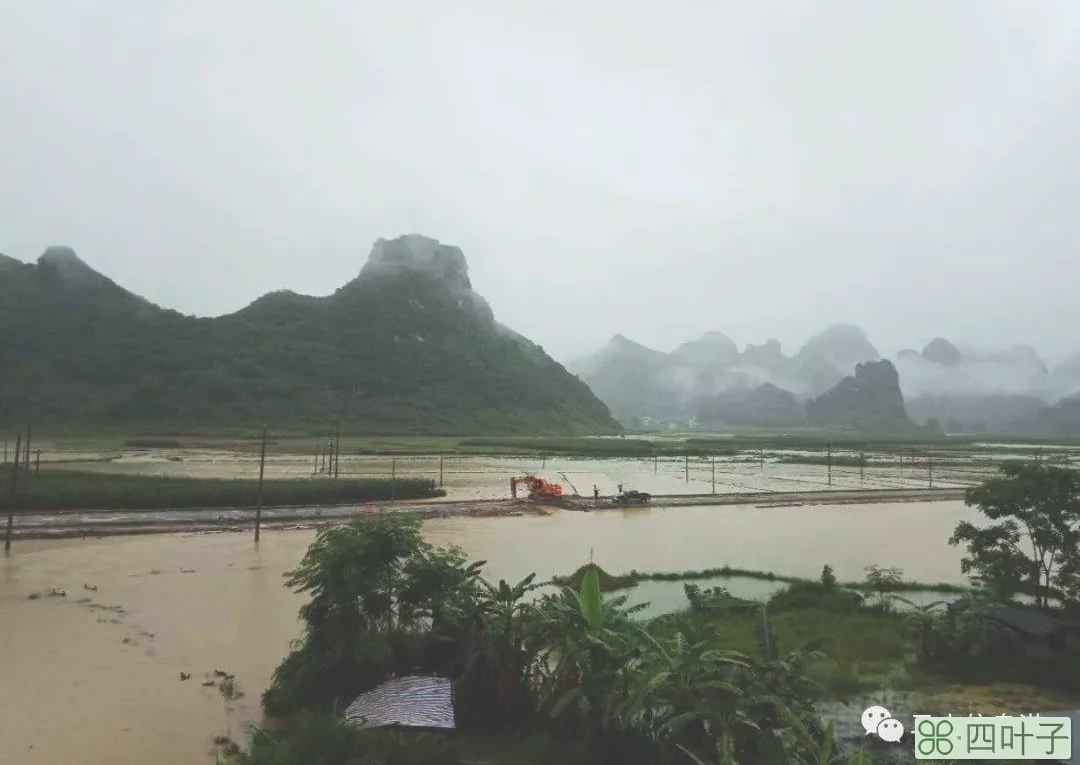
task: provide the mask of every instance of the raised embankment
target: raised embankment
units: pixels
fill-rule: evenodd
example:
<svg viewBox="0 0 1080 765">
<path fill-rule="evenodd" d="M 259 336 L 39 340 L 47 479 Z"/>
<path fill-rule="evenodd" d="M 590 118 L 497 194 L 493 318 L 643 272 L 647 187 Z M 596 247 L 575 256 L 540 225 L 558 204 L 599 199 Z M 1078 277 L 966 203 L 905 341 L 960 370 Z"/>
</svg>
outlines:
<svg viewBox="0 0 1080 765">
<path fill-rule="evenodd" d="M 239 531 L 251 529 L 256 519 L 256 508 L 195 509 L 107 512 L 101 511 L 71 511 L 48 513 L 18 514 L 13 532 L 13 538 L 61 538 L 204 531 Z M 285 507 L 263 508 L 261 515 L 263 528 L 316 528 L 356 516 L 378 512 L 415 514 L 425 518 L 515 516 L 535 514 L 556 508 L 579 511 L 611 509 L 616 508 L 611 497 L 599 498 L 567 496 L 551 504 L 523 499 L 461 500 L 438 500 L 321 507 Z M 850 491 L 760 492 L 691 495 L 653 495 L 652 506 L 665 508 L 710 505 L 750 505 L 772 507 L 960 500 L 966 492 L 961 488 Z"/>
</svg>

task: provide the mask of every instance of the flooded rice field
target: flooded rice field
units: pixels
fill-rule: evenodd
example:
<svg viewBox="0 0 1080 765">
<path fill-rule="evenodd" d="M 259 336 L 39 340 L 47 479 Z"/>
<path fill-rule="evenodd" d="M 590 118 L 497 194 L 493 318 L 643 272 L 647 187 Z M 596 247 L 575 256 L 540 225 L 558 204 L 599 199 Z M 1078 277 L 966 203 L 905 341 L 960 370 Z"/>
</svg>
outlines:
<svg viewBox="0 0 1080 765">
<path fill-rule="evenodd" d="M 266 531 L 258 549 L 247 534 L 193 534 L 75 540 L 21 540 L 8 558 L 0 559 L 0 674 L 4 679 L 4 713 L 0 715 L 0 762 L 30 765 L 75 762 L 91 765 L 194 765 L 213 762 L 210 745 L 215 734 L 241 736 L 246 722 L 259 720 L 259 696 L 298 630 L 299 598 L 282 587 L 282 574 L 297 564 L 314 535 L 314 531 Z M 584 513 L 555 511 L 545 516 L 510 518 L 452 518 L 427 521 L 424 534 L 432 543 L 461 545 L 473 558 L 487 560 L 486 576 L 515 580 L 535 571 L 541 578 L 567 573 L 592 557 L 610 572 L 702 569 L 725 565 L 814 578 L 828 562 L 841 580 L 862 578 L 864 566 L 874 563 L 901 567 L 909 578 L 960 583 L 959 552 L 945 543 L 957 521 L 972 515 L 961 502 L 769 508 L 742 506 L 662 508 Z M 654 613 L 682 605 L 682 582 L 644 582 L 631 592 L 633 601 L 654 600 Z M 232 674 L 245 695 L 230 712 L 211 682 L 215 670 Z M 725 582 L 735 595 L 766 597 L 774 584 L 749 578 Z M 657 470 L 657 480 L 678 480 Z"/>
<path fill-rule="evenodd" d="M 340 473 L 342 477 L 383 478 L 429 478 L 445 488 L 449 500 L 495 499 L 509 496 L 509 478 L 530 473 L 561 484 L 568 493 L 592 494 L 594 485 L 603 496 L 616 493 L 618 486 L 654 494 L 699 494 L 765 491 L 864 490 L 965 487 L 981 482 L 995 470 L 995 464 L 968 454 L 929 458 L 918 455 L 867 455 L 865 467 L 850 464 L 860 455 L 835 451 L 835 462 L 828 466 L 825 453 L 776 449 L 759 455 L 707 458 L 672 457 L 633 459 L 494 457 L 451 455 L 425 455 L 396 457 L 341 454 Z M 184 449 L 157 449 L 108 452 L 43 451 L 42 469 L 52 466 L 107 473 L 209 478 L 255 478 L 258 473 L 258 455 L 244 452 Z M 306 455 L 273 455 L 267 457 L 266 478 L 303 478 L 318 475 L 319 463 Z M 792 460 L 819 460 L 822 464 L 806 464 Z"/>
</svg>

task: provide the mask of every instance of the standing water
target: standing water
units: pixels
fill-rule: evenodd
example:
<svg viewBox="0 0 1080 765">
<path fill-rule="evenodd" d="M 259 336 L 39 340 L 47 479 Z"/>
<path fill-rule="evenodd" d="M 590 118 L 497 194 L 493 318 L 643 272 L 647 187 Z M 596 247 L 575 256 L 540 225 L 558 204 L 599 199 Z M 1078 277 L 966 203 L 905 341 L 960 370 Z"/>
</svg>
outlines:
<svg viewBox="0 0 1080 765">
<path fill-rule="evenodd" d="M 4 678 L 0 719 L 0 762 L 33 765 L 74 762 L 90 765 L 192 765 L 213 762 L 211 747 L 214 735 L 243 736 L 245 721 L 259 721 L 259 696 L 300 628 L 296 613 L 303 599 L 285 589 L 282 575 L 299 561 L 315 534 L 310 531 L 265 531 L 257 549 L 248 534 L 198 534 L 77 540 L 18 542 L 10 557 L 0 560 L 0 677 Z M 769 508 L 742 506 L 672 508 L 581 513 L 556 511 L 547 517 L 438 519 L 425 523 L 425 536 L 435 544 L 460 544 L 472 558 L 488 560 L 487 577 L 515 580 L 535 571 L 541 579 L 574 570 L 595 550 L 595 561 L 613 574 L 634 570 L 677 571 L 726 565 L 815 578 L 827 562 L 841 579 L 859 579 L 869 564 L 900 566 L 911 579 L 960 583 L 959 552 L 945 543 L 957 521 L 973 515 L 961 502 Z M 234 675 L 245 695 L 230 714 L 216 688 L 203 685 L 216 669 Z"/>
</svg>

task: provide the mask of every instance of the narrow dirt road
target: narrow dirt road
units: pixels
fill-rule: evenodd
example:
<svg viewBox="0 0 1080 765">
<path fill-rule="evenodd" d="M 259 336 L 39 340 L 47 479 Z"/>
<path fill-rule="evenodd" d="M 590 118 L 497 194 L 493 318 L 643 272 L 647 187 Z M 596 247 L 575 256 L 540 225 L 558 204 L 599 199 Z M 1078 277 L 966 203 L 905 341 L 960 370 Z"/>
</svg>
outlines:
<svg viewBox="0 0 1080 765">
<path fill-rule="evenodd" d="M 249 529 L 255 520 L 255 508 L 206 509 L 193 508 L 180 510 L 140 511 L 76 511 L 20 514 L 16 518 L 13 538 L 52 538 L 202 531 L 237 531 Z M 417 514 L 423 517 L 472 517 L 515 516 L 540 513 L 546 507 L 585 511 L 614 508 L 611 497 L 597 499 L 571 496 L 549 505 L 524 499 L 437 501 L 406 502 L 318 507 L 280 507 L 262 509 L 262 524 L 268 528 L 310 528 L 359 515 L 386 512 Z M 753 505 L 765 507 L 940 501 L 964 499 L 964 488 L 853 491 L 761 492 L 690 495 L 653 495 L 651 506 L 661 508 L 714 505 Z"/>
</svg>

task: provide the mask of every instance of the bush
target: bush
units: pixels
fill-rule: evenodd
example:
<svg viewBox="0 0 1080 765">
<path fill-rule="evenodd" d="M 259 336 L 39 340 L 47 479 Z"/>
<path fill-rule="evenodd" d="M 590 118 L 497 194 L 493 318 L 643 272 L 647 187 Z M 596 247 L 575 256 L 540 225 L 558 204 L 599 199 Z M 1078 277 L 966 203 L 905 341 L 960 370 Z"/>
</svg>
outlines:
<svg viewBox="0 0 1080 765">
<path fill-rule="evenodd" d="M 455 743 L 440 735 L 375 729 L 362 729 L 344 723 L 340 716 L 330 712 L 305 711 L 297 715 L 286 734 L 256 730 L 248 753 L 236 755 L 226 760 L 231 765 L 409 765 L 416 763 L 431 763 L 452 762 L 457 755 Z"/>
<path fill-rule="evenodd" d="M 861 593 L 850 590 L 827 587 L 817 582 L 794 582 L 772 595 L 768 602 L 770 611 L 777 612 L 810 609 L 818 609 L 838 614 L 852 613 L 862 607 L 864 599 Z"/>
</svg>

